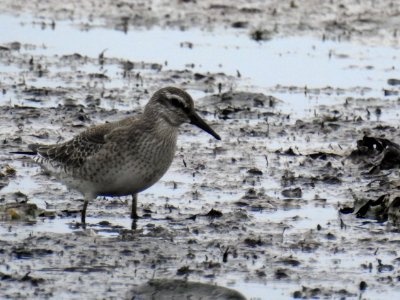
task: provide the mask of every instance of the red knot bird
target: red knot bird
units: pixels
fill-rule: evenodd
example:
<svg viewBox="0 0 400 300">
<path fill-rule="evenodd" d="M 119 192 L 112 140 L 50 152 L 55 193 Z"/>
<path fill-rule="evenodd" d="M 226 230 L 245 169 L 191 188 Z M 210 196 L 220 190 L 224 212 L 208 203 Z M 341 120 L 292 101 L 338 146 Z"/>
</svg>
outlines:
<svg viewBox="0 0 400 300">
<path fill-rule="evenodd" d="M 84 202 L 80 220 L 84 226 L 88 203 L 98 196 L 123 196 L 132 195 L 131 217 L 134 221 L 138 218 L 137 209 L 137 194 L 152 186 L 166 173 L 172 162 L 175 153 L 179 126 L 186 122 L 197 126 L 220 141 L 220 136 L 195 112 L 193 99 L 187 92 L 175 87 L 166 87 L 156 91 L 145 107 L 143 114 L 137 117 L 131 117 L 115 122 L 103 124 L 89 128 L 72 139 L 64 143 L 49 145 L 30 145 L 31 153 L 36 155 L 36 160 L 46 169 L 69 187 L 80 191 L 84 196 Z"/>
</svg>

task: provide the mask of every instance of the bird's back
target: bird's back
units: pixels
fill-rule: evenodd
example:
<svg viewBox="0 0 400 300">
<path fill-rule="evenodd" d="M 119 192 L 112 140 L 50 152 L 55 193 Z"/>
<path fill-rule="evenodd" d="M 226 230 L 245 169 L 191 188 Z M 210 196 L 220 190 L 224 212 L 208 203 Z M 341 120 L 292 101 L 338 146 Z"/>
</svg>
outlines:
<svg viewBox="0 0 400 300">
<path fill-rule="evenodd" d="M 38 154 L 37 160 L 42 164 L 49 164 L 53 166 L 53 168 L 62 168 L 66 171 L 72 169 L 81 167 L 89 157 L 97 153 L 106 143 L 106 136 L 116 129 L 128 126 L 133 124 L 137 121 L 133 116 L 119 121 L 107 123 L 91 127 L 81 133 L 72 139 L 63 143 L 58 144 L 46 145 L 35 144 L 29 145 L 30 149 Z"/>
</svg>

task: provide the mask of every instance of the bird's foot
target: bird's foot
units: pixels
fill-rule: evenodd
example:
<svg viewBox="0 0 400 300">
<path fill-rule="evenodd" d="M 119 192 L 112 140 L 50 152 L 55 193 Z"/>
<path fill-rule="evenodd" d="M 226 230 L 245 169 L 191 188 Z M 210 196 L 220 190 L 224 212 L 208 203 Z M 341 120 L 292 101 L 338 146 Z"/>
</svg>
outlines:
<svg viewBox="0 0 400 300">
<path fill-rule="evenodd" d="M 136 230 L 137 228 L 137 224 L 138 218 L 132 218 L 131 229 L 132 230 Z"/>
<path fill-rule="evenodd" d="M 75 225 L 76 223 L 76 228 L 81 228 L 85 230 L 86 228 L 86 223 L 80 222 L 76 222 Z"/>
<path fill-rule="evenodd" d="M 131 219 L 134 220 L 138 220 L 140 218 L 138 214 L 136 212 L 132 212 L 131 215 Z"/>
</svg>

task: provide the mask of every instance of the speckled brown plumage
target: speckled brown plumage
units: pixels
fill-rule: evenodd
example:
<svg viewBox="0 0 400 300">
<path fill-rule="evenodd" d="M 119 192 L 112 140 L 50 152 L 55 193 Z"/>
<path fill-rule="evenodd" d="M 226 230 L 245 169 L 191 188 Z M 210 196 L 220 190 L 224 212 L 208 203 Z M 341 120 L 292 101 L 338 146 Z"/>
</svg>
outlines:
<svg viewBox="0 0 400 300">
<path fill-rule="evenodd" d="M 120 121 L 95 126 L 90 128 L 68 141 L 60 144 L 48 145 L 30 145 L 30 149 L 36 152 L 40 156 L 40 160 L 50 162 L 55 165 L 62 167 L 66 170 L 69 169 L 73 170 L 82 166 L 88 157 L 97 153 L 106 143 L 106 135 L 110 134 L 114 129 L 132 124 L 135 122 L 135 118 L 131 117 Z"/>
</svg>

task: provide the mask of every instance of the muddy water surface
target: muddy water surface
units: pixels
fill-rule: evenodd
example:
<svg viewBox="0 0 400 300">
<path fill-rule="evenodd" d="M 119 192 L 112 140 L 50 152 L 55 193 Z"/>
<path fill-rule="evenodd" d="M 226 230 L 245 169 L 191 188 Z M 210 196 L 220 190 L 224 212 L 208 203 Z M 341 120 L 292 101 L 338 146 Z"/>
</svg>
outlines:
<svg viewBox="0 0 400 300">
<path fill-rule="evenodd" d="M 338 210 L 378 197 L 383 193 L 396 194 L 398 169 L 368 174 L 368 166 L 348 157 L 364 134 L 382 136 L 398 142 L 398 97 L 400 90 L 390 79 L 398 79 L 398 49 L 396 45 L 371 46 L 364 41 L 324 40 L 312 30 L 308 36 L 280 36 L 267 41 L 253 41 L 247 27 L 237 30 L 222 28 L 136 27 L 125 32 L 105 24 L 99 19 L 89 26 L 80 20 L 59 20 L 51 14 L 44 18 L 40 18 L 33 12 L 22 16 L 0 15 L 0 42 L 0 104 L 1 163 L 0 284 L 2 297 L 75 299 L 128 298 L 148 290 L 149 279 L 180 279 L 227 287 L 239 292 L 249 299 L 326 298 L 366 299 L 395 298 L 400 295 L 397 247 L 400 241 L 396 224 L 368 219 L 359 219 L 353 214 L 342 214 Z M 193 95 L 200 112 L 223 138 L 222 142 L 215 141 L 194 127 L 183 126 L 175 162 L 161 181 L 139 195 L 139 211 L 142 216 L 135 231 L 130 230 L 129 198 L 98 198 L 88 209 L 88 228 L 84 230 L 78 226 L 82 197 L 45 174 L 29 157 L 10 155 L 9 151 L 24 150 L 29 143 L 53 143 L 70 138 L 88 126 L 118 119 L 139 113 L 153 91 L 165 85 L 181 85 Z M 190 286 L 202 296 L 201 287 Z"/>
</svg>

